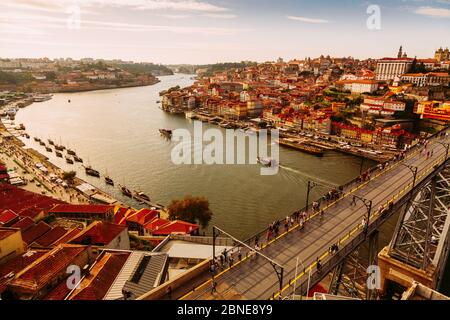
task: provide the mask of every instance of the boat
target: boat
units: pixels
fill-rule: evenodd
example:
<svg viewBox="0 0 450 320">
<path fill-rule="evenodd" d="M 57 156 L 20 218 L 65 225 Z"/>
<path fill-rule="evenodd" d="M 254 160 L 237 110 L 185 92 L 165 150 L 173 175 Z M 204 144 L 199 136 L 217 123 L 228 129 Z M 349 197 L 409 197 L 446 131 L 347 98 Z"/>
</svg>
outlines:
<svg viewBox="0 0 450 320">
<path fill-rule="evenodd" d="M 42 146 L 46 146 L 45 142 L 41 141 L 38 143 Z"/>
<path fill-rule="evenodd" d="M 48 152 L 52 152 L 53 150 L 49 147 L 47 145 L 46 150 Z"/>
<path fill-rule="evenodd" d="M 108 185 L 114 186 L 114 182 L 109 176 L 105 176 L 105 183 Z"/>
<path fill-rule="evenodd" d="M 144 200 L 149 202 L 151 201 L 149 196 L 148 196 L 144 193 L 140 191 L 135 191 L 135 198 L 139 200 Z"/>
<path fill-rule="evenodd" d="M 23 125 L 25 124 L 20 124 L 19 126 L 19 130 L 26 130 L 25 126 Z"/>
<path fill-rule="evenodd" d="M 132 194 L 130 190 L 124 186 L 120 186 L 120 187 L 122 194 L 126 196 L 131 198 L 132 196 Z"/>
<path fill-rule="evenodd" d="M 61 145 L 56 145 L 54 146 L 56 150 L 60 151 L 64 151 L 65 149 L 65 147 Z"/>
<path fill-rule="evenodd" d="M 52 95 L 48 94 L 50 95 L 38 95 L 33 98 L 34 102 L 42 102 L 50 100 L 52 97 Z"/>
<path fill-rule="evenodd" d="M 172 130 L 166 129 L 159 129 L 160 134 L 166 136 L 167 138 L 171 138 L 173 133 Z"/>
<path fill-rule="evenodd" d="M 71 158 L 66 156 L 66 158 L 65 158 L 67 163 L 70 164 L 74 164 L 74 162 Z"/>
<path fill-rule="evenodd" d="M 28 139 L 30 139 L 30 135 L 26 133 L 23 135 Z"/>
<path fill-rule="evenodd" d="M 58 157 L 62 158 L 63 156 L 61 152 L 55 151 L 57 157 Z"/>
<path fill-rule="evenodd" d="M 39 138 L 35 137 L 34 136 L 34 141 L 39 142 L 41 141 Z"/>
<path fill-rule="evenodd" d="M 280 139 L 277 144 L 287 147 L 295 149 L 310 154 L 318 156 L 323 156 L 324 150 L 323 148 L 306 144 L 302 143 L 299 143 L 290 139 Z"/>
<path fill-rule="evenodd" d="M 53 140 L 49 139 L 48 138 L 48 142 L 49 144 L 54 146 L 55 144 Z"/>
<path fill-rule="evenodd" d="M 70 155 L 75 156 L 76 155 L 75 151 L 71 150 L 72 149 L 67 149 L 67 154 Z"/>
<path fill-rule="evenodd" d="M 94 170 L 91 166 L 87 166 L 86 168 L 85 166 L 85 171 L 87 175 L 96 177 L 100 177 L 100 173 L 96 170 Z"/>
<path fill-rule="evenodd" d="M 81 158 L 75 155 L 73 157 L 75 162 L 79 162 L 82 163 L 83 161 Z"/>
<path fill-rule="evenodd" d="M 262 158 L 258 156 L 257 158 L 257 162 L 263 166 L 268 167 L 270 167 L 272 164 L 272 159 L 268 158 Z"/>
</svg>

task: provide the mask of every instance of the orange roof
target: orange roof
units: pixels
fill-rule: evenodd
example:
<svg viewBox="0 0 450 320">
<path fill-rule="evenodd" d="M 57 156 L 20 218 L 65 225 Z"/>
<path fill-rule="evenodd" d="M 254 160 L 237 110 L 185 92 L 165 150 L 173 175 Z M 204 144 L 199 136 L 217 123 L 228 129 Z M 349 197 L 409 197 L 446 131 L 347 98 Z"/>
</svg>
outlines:
<svg viewBox="0 0 450 320">
<path fill-rule="evenodd" d="M 96 221 L 92 223 L 77 236 L 70 241 L 70 243 L 76 244 L 95 245 L 99 245 L 103 246 L 107 245 L 114 239 L 122 232 L 127 229 L 127 227 L 102 221 Z"/>
</svg>

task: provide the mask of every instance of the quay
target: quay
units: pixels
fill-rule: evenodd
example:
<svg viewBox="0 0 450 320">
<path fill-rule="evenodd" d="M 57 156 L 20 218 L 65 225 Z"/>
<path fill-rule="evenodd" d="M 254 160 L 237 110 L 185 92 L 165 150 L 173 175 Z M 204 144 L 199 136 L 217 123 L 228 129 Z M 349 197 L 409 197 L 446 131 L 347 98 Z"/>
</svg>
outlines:
<svg viewBox="0 0 450 320">
<path fill-rule="evenodd" d="M 373 148 L 364 147 L 358 143 L 349 139 L 331 135 L 325 136 L 319 133 L 310 133 L 306 131 L 299 134 L 288 133 L 283 131 L 280 134 L 280 145 L 286 147 L 310 154 L 321 156 L 327 151 L 335 151 L 378 162 L 384 162 L 389 160 L 399 154 L 400 150 L 396 151 L 383 149 L 384 150 L 376 150 Z M 227 121 L 229 127 L 251 130 L 257 134 L 260 128 L 256 127 L 254 123 L 250 121 L 240 121 L 232 120 L 209 114 L 204 111 L 185 111 L 186 117 L 188 119 L 219 125 Z M 286 140 L 287 138 L 294 141 Z"/>
</svg>

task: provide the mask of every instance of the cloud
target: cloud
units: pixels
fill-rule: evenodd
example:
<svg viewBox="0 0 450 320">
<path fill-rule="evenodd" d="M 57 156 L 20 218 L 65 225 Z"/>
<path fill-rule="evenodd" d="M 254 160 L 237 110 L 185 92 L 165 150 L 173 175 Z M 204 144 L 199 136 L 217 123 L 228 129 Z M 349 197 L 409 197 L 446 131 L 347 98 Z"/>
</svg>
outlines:
<svg viewBox="0 0 450 320">
<path fill-rule="evenodd" d="M 418 8 L 414 11 L 416 14 L 437 18 L 450 18 L 450 9 L 431 7 L 427 6 L 423 6 Z"/>
<path fill-rule="evenodd" d="M 212 4 L 208 2 L 199 0 L 120 0 L 80 0 L 76 1 L 70 0 L 8 0 L 4 1 L 13 4 L 24 5 L 38 9 L 51 9 L 55 7 L 67 7 L 78 3 L 80 6 L 95 7 L 127 7 L 132 9 L 145 10 L 170 10 L 196 12 L 223 12 L 230 11 L 228 8 Z"/>
<path fill-rule="evenodd" d="M 210 13 L 208 14 L 203 14 L 204 17 L 206 17 L 218 19 L 233 19 L 237 18 L 237 15 L 233 14 L 222 14 L 214 13 Z"/>
<path fill-rule="evenodd" d="M 233 35 L 239 32 L 245 31 L 244 29 L 211 27 L 204 27 L 159 25 L 142 24 L 92 20 L 82 19 L 81 22 L 81 29 L 114 31 L 133 32 L 168 32 L 180 34 L 192 34 L 215 35 Z M 21 14 L 13 15 L 6 13 L 0 13 L 0 19 L 12 27 L 19 25 L 29 28 L 35 28 L 36 30 L 49 28 L 58 29 L 63 29 L 67 28 L 67 19 L 43 15 Z"/>
<path fill-rule="evenodd" d="M 191 17 L 190 15 L 173 14 L 159 14 L 158 16 L 169 19 L 185 19 Z"/>
<path fill-rule="evenodd" d="M 292 20 L 299 21 L 307 23 L 319 24 L 323 24 L 330 23 L 330 21 L 329 20 L 312 18 L 296 16 L 287 16 L 288 19 Z"/>
</svg>

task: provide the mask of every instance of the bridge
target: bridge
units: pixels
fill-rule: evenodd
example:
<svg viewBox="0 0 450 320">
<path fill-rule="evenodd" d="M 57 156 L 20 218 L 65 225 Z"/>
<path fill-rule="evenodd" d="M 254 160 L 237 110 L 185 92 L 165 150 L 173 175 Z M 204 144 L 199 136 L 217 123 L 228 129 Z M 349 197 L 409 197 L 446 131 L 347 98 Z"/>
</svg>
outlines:
<svg viewBox="0 0 450 320">
<path fill-rule="evenodd" d="M 374 170 L 369 180 L 362 182 L 354 181 L 343 188 L 343 194 L 339 199 L 324 205 L 319 212 L 314 212 L 308 207 L 309 216 L 302 229 L 297 223 L 286 231 L 280 226 L 281 234 L 267 241 L 266 230 L 248 240 L 241 242 L 237 239 L 233 255 L 235 263 L 202 283 L 180 299 L 248 299 L 252 300 L 277 299 L 294 294 L 304 294 L 313 286 L 318 283 L 330 272 L 343 263 L 347 257 L 366 240 L 370 240 L 384 222 L 400 209 L 410 205 L 415 195 L 432 181 L 438 172 L 444 170 L 448 163 L 449 145 L 449 137 L 435 136 L 429 139 L 425 152 L 421 146 L 416 146 L 409 151 L 404 159 L 390 163 L 386 168 Z M 401 235 L 403 245 L 408 242 L 408 237 Z M 337 252 L 329 252 L 332 245 L 337 245 Z M 241 251 L 241 260 L 236 258 L 236 249 Z M 256 241 L 260 247 L 259 252 L 253 249 Z M 394 241 L 396 248 L 403 246 Z M 447 216 L 448 210 L 440 214 Z M 215 289 L 213 293 L 212 286 L 213 282 Z M 219 234 L 222 230 L 215 229 Z"/>
</svg>

